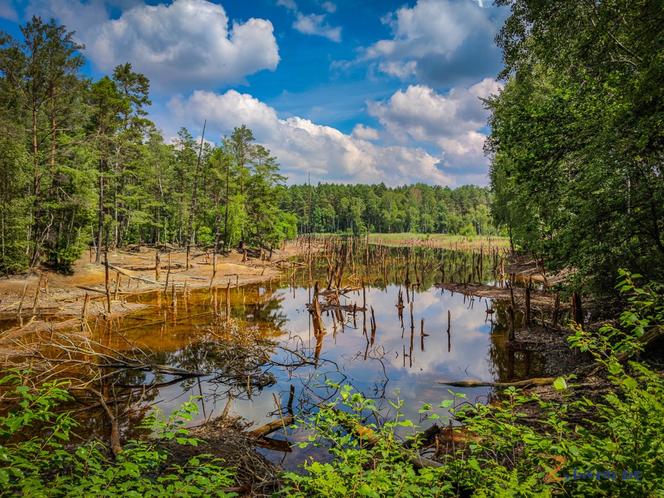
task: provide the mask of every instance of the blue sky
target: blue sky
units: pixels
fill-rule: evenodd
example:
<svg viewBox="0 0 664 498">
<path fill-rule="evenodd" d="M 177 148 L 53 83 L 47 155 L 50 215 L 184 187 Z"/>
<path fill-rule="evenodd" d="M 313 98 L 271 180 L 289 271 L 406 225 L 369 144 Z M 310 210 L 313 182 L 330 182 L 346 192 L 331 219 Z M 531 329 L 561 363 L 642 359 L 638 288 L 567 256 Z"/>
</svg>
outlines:
<svg viewBox="0 0 664 498">
<path fill-rule="evenodd" d="M 208 121 L 207 138 L 214 142 L 243 122 L 252 128 L 258 141 L 271 148 L 291 182 L 303 182 L 310 173 L 312 181 L 363 182 L 397 185 L 419 181 L 453 186 L 468 183 L 487 184 L 488 159 L 482 153 L 487 115 L 480 99 L 500 91 L 501 84 L 494 79 L 501 67 L 501 55 L 493 40 L 508 12 L 480 0 L 353 1 L 349 0 L 176 0 L 172 2 L 125 0 L 0 0 L 0 28 L 16 36 L 19 24 L 33 14 L 55 18 L 77 33 L 78 39 L 86 45 L 86 71 L 93 79 L 110 72 L 115 65 L 128 62 L 151 79 L 153 104 L 150 115 L 169 140 L 182 125 L 198 136 L 204 119 Z"/>
</svg>

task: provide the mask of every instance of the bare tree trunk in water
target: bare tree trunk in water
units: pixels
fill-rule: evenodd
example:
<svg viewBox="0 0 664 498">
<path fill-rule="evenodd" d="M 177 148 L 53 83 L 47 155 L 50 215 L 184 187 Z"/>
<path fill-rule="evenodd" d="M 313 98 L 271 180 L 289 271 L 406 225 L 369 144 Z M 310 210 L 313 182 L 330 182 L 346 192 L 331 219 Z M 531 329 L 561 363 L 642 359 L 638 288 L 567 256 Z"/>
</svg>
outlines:
<svg viewBox="0 0 664 498">
<path fill-rule="evenodd" d="M 95 263 L 99 264 L 101 261 L 101 251 L 103 239 L 103 231 L 104 215 L 103 211 L 104 195 L 104 188 L 103 165 L 103 160 L 100 160 L 99 165 L 99 186 L 98 209 L 98 224 L 97 243 L 96 252 Z"/>
</svg>

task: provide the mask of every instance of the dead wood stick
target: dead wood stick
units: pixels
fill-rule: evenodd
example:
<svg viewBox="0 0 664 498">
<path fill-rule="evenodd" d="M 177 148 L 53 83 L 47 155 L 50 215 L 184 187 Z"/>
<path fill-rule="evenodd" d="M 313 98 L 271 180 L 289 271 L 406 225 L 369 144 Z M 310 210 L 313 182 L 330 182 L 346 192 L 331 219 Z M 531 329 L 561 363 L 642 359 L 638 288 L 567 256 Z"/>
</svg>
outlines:
<svg viewBox="0 0 664 498">
<path fill-rule="evenodd" d="M 160 264 L 161 266 L 160 260 L 159 249 L 156 249 L 155 256 L 155 280 L 158 281 L 160 276 Z"/>
<path fill-rule="evenodd" d="M 90 287 L 85 286 L 77 285 L 76 288 L 92 292 L 96 292 L 102 294 L 106 294 L 105 290 L 97 289 Z"/>
<path fill-rule="evenodd" d="M 168 267 L 167 271 L 166 280 L 164 288 L 164 294 L 166 294 L 168 287 L 169 280 L 171 271 L 171 252 L 169 252 L 168 255 Z"/>
<path fill-rule="evenodd" d="M 23 289 L 17 313 L 17 315 L 20 319 L 21 315 L 23 306 L 23 304 L 27 291 L 28 282 L 26 278 Z"/>
<path fill-rule="evenodd" d="M 42 280 L 42 275 L 40 274 L 39 280 L 36 287 L 34 299 L 33 304 L 32 314 L 36 316 L 36 312 L 38 304 L 39 296 Z"/>
<path fill-rule="evenodd" d="M 249 436 L 256 438 L 261 438 L 285 426 L 292 424 L 295 418 L 291 415 L 286 416 L 281 418 L 263 425 L 249 432 Z"/>
<path fill-rule="evenodd" d="M 116 417 L 115 417 L 110 409 L 106 403 L 104 396 L 100 393 L 98 393 L 102 407 L 103 407 L 109 419 L 111 424 L 110 443 L 111 449 L 113 453 L 116 458 L 123 450 L 120 441 L 119 429 Z"/>
<path fill-rule="evenodd" d="M 89 294 L 86 292 L 82 309 L 81 316 L 81 325 L 82 331 L 86 331 L 85 330 L 87 326 L 87 311 L 89 300 Z"/>
<path fill-rule="evenodd" d="M 108 242 L 105 247 L 104 254 L 105 281 L 105 290 L 107 305 L 107 310 L 110 315 L 111 312 L 111 301 L 109 283 L 109 273 L 108 250 Z M 108 239 L 108 235 L 106 238 Z"/>
<path fill-rule="evenodd" d="M 544 377 L 542 378 L 535 378 L 510 382 L 492 382 L 476 380 L 473 379 L 457 381 L 437 381 L 437 384 L 446 385 L 456 387 L 525 387 L 551 385 L 555 381 L 556 377 Z"/>
<path fill-rule="evenodd" d="M 286 434 L 286 427 L 287 425 L 285 421 L 279 401 L 275 393 L 272 393 L 273 399 L 277 408 L 279 415 L 280 418 L 283 426 L 284 434 Z"/>
<path fill-rule="evenodd" d="M 257 446 L 275 451 L 285 452 L 288 453 L 292 452 L 292 446 L 289 441 L 270 438 L 268 437 L 262 437 L 255 442 Z"/>
<path fill-rule="evenodd" d="M 116 300 L 117 300 L 117 298 L 120 286 L 120 273 L 116 271 L 116 277 L 114 293 L 113 299 Z"/>
<path fill-rule="evenodd" d="M 109 263 L 108 268 L 114 270 L 119 273 L 123 275 L 128 277 L 128 278 L 137 280 L 154 285 L 159 285 L 159 283 L 153 280 L 144 277 L 133 275 L 121 268 Z M 170 272 L 170 267 L 169 270 Z"/>
</svg>

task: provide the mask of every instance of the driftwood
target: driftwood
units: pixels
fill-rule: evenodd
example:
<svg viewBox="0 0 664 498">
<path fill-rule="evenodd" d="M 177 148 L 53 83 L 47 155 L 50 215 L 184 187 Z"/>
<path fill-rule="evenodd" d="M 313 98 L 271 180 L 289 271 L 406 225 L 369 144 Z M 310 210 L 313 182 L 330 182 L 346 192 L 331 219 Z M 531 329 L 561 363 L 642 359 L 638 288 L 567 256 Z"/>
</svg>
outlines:
<svg viewBox="0 0 664 498">
<path fill-rule="evenodd" d="M 107 292 L 103 289 L 96 289 L 92 287 L 83 286 L 81 285 L 77 285 L 76 287 L 83 290 L 100 293 L 105 295 L 106 293 Z"/>
<path fill-rule="evenodd" d="M 284 417 L 280 418 L 276 420 L 263 425 L 249 432 L 249 435 L 254 438 L 262 438 L 280 429 L 293 423 L 294 419 L 294 416 L 289 414 Z"/>
<path fill-rule="evenodd" d="M 555 377 L 544 377 L 542 378 L 535 378 L 510 382 L 491 382 L 469 379 L 470 380 L 452 381 L 437 381 L 437 384 L 447 385 L 455 387 L 525 387 L 551 385 L 555 381 Z"/>
<path fill-rule="evenodd" d="M 123 275 L 128 277 L 128 278 L 137 280 L 153 285 L 159 285 L 159 283 L 154 280 L 149 279 L 144 277 L 134 275 L 130 273 L 123 268 L 110 264 L 109 263 L 107 267 Z M 168 265 L 169 272 L 172 265 L 169 260 L 169 267 Z"/>
<path fill-rule="evenodd" d="M 256 445 L 263 448 L 269 449 L 273 451 L 277 451 L 289 453 L 292 452 L 292 446 L 290 442 L 285 440 L 276 439 L 268 437 L 263 437 L 256 440 Z"/>
</svg>

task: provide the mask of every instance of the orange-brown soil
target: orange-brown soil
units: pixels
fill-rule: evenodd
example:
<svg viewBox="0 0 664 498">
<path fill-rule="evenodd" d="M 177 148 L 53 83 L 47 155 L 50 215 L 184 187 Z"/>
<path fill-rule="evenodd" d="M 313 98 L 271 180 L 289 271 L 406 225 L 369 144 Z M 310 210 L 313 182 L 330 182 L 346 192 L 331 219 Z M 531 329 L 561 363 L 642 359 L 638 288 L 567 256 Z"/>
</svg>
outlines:
<svg viewBox="0 0 664 498">
<path fill-rule="evenodd" d="M 85 318 L 102 315 L 111 318 L 131 312 L 146 306 L 127 298 L 140 293 L 158 290 L 182 292 L 185 288 L 190 289 L 214 287 L 239 286 L 271 280 L 279 277 L 283 268 L 289 266 L 288 259 L 299 254 L 301 247 L 294 243 L 288 243 L 282 250 L 274 251 L 270 260 L 246 257 L 241 253 L 233 251 L 226 255 L 216 255 L 216 275 L 213 280 L 212 254 L 199 250 L 191 250 L 189 269 L 186 269 L 186 251 L 174 250 L 169 253 L 160 252 L 160 269 L 157 276 L 155 268 L 156 252 L 154 248 L 141 247 L 133 252 L 122 250 L 108 251 L 109 279 L 108 291 L 111 303 L 110 314 L 108 308 L 104 264 L 94 264 L 93 255 L 86 253 L 75 263 L 72 275 L 64 275 L 42 269 L 27 274 L 0 278 L 0 352 L 20 335 L 48 330 L 63 330 L 75 327 L 85 311 Z"/>
</svg>

